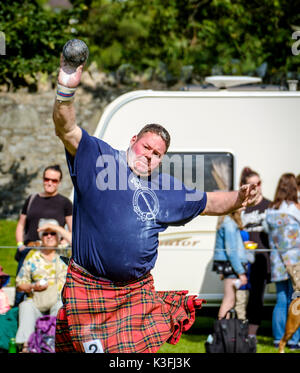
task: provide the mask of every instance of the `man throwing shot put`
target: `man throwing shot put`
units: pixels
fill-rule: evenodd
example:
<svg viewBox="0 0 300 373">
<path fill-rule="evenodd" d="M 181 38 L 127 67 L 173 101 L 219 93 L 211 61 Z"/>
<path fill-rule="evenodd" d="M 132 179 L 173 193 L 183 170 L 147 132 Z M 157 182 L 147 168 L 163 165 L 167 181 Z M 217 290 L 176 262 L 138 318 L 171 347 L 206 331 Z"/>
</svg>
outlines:
<svg viewBox="0 0 300 373">
<path fill-rule="evenodd" d="M 77 125 L 73 101 L 76 88 L 80 82 L 84 62 L 77 67 L 64 52 L 58 77 L 58 86 L 53 115 L 56 133 L 65 145 L 67 161 L 74 188 L 72 256 L 69 264 L 66 283 L 62 294 L 63 306 L 57 315 L 56 352 L 107 352 L 112 353 L 155 352 L 166 342 L 177 344 L 182 333 L 190 328 L 195 318 L 195 309 L 201 307 L 202 300 L 194 296 L 188 296 L 186 291 L 155 292 L 151 271 L 157 259 L 158 235 L 170 225 L 183 225 L 198 215 L 224 215 L 243 206 L 254 204 L 258 195 L 256 185 L 244 185 L 237 191 L 207 193 L 188 189 L 176 179 L 156 171 L 170 144 L 170 136 L 167 130 L 158 124 L 147 125 L 131 138 L 127 152 L 114 149 L 108 144 L 90 135 Z M 76 39 L 66 44 L 73 56 L 84 55 L 85 44 Z"/>
</svg>

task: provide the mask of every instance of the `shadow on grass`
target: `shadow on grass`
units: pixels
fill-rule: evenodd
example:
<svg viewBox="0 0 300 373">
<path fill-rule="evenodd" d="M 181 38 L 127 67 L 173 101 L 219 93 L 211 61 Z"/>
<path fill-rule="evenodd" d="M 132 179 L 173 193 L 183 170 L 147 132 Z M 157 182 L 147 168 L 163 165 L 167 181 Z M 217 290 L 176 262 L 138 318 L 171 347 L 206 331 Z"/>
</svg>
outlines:
<svg viewBox="0 0 300 373">
<path fill-rule="evenodd" d="M 217 316 L 218 308 L 207 307 L 197 312 L 197 316 L 194 324 L 187 332 L 182 335 L 177 345 L 164 344 L 159 351 L 161 353 L 205 353 L 205 343 L 207 336 L 213 332 L 213 325 Z M 272 326 L 272 313 L 273 307 L 265 307 L 262 315 L 263 319 L 260 328 L 258 329 L 257 344 L 257 353 L 268 354 L 278 354 L 278 349 L 273 347 Z M 292 351 L 286 348 L 285 353 L 300 353 L 300 351 Z"/>
<path fill-rule="evenodd" d="M 193 325 L 190 330 L 185 333 L 186 335 L 203 334 L 210 334 L 212 331 L 214 322 L 217 318 L 218 312 L 218 307 L 203 307 L 202 309 L 197 311 L 195 323 Z M 258 330 L 258 335 L 267 336 L 272 336 L 272 313 L 273 307 L 265 307 L 263 311 L 261 324 Z"/>
<path fill-rule="evenodd" d="M 188 331 L 184 333 L 184 338 L 186 342 L 192 344 L 196 343 L 200 344 L 197 349 L 202 351 L 199 352 L 204 352 L 204 343 L 206 340 L 208 335 L 213 333 L 213 327 L 214 323 L 217 318 L 218 311 L 218 307 L 204 307 L 198 311 L 197 310 L 196 319 L 192 327 Z M 263 319 L 261 325 L 258 330 L 258 352 L 278 352 L 273 346 L 272 329 L 272 313 L 273 307 L 265 307 L 262 315 Z"/>
</svg>

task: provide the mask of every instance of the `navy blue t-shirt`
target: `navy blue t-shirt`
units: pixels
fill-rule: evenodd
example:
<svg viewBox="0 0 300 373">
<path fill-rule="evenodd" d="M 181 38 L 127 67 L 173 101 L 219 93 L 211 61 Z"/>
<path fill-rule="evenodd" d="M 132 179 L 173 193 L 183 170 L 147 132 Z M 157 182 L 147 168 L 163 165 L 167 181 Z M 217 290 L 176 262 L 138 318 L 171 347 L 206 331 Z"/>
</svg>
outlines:
<svg viewBox="0 0 300 373">
<path fill-rule="evenodd" d="M 72 256 L 75 262 L 95 276 L 107 278 L 113 281 L 129 281 L 141 277 L 152 269 L 157 258 L 158 234 L 163 231 L 170 225 L 183 225 L 198 215 L 206 208 L 206 193 L 188 189 L 180 182 L 169 175 L 155 172 L 148 178 L 137 177 L 127 165 L 126 152 L 116 150 L 101 140 L 89 135 L 86 131 L 82 129 L 82 138 L 74 158 L 66 151 L 69 169 L 74 187 L 74 202 L 73 209 Z"/>
</svg>

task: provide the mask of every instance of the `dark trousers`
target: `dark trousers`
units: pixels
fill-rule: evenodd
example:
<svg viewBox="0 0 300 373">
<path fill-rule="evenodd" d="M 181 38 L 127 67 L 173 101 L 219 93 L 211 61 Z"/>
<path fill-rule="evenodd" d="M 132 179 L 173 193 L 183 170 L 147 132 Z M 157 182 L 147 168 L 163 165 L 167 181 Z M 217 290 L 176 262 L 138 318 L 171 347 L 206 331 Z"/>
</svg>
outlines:
<svg viewBox="0 0 300 373">
<path fill-rule="evenodd" d="M 246 314 L 250 324 L 260 325 L 261 323 L 263 312 L 264 294 L 267 283 L 269 281 L 268 264 L 267 256 L 263 253 L 256 253 L 255 262 L 251 264 L 250 277 L 250 283 L 249 298 L 246 310 Z"/>
</svg>

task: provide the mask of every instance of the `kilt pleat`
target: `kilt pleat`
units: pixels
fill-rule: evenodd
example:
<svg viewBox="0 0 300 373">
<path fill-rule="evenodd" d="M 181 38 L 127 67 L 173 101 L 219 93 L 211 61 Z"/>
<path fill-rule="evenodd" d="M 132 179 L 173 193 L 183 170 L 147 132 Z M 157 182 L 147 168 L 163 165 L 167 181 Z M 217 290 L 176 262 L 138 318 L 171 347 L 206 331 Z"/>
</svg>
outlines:
<svg viewBox="0 0 300 373">
<path fill-rule="evenodd" d="M 205 301 L 194 296 L 188 296 L 188 291 L 155 291 L 152 274 L 148 274 L 136 281 L 125 283 L 117 283 L 95 277 L 71 260 L 69 266 L 65 285 L 62 293 L 63 307 L 58 311 L 56 327 L 56 352 L 85 352 L 83 343 L 95 340 L 100 340 L 104 352 L 109 353 L 157 352 L 162 345 L 166 342 L 173 344 L 178 343 L 181 335 L 191 327 L 195 320 L 195 312 Z"/>
</svg>

